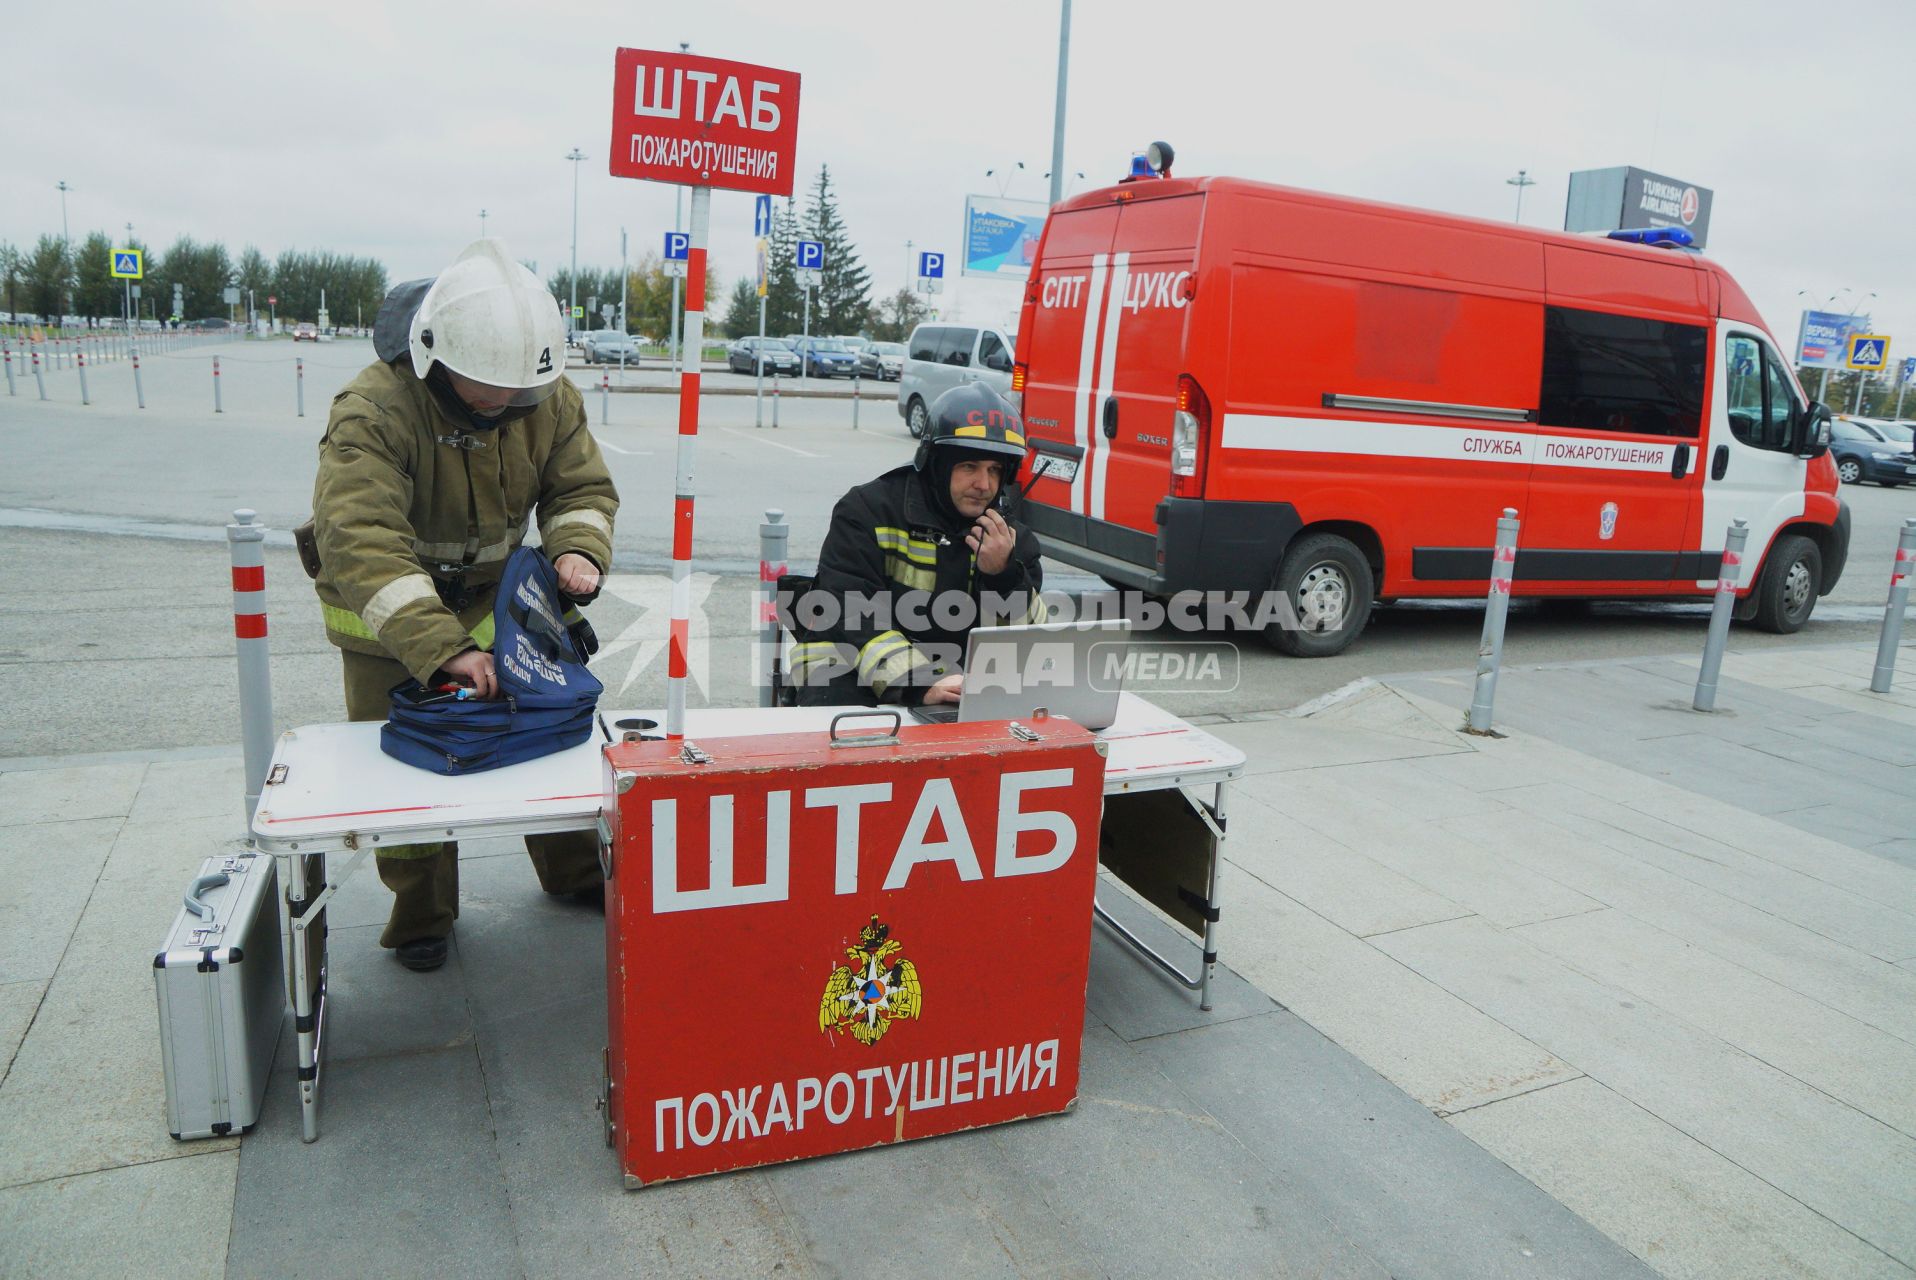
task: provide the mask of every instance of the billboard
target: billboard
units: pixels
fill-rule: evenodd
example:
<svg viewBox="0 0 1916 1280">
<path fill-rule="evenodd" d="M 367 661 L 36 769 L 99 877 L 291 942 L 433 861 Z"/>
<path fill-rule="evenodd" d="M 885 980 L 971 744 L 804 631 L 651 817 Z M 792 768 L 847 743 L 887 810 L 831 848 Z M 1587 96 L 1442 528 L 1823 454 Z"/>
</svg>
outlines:
<svg viewBox="0 0 1916 1280">
<path fill-rule="evenodd" d="M 1044 202 L 975 195 L 966 198 L 963 240 L 963 275 L 1022 281 L 1028 276 L 1049 207 Z"/>
<path fill-rule="evenodd" d="M 1695 248 L 1705 247 L 1714 192 L 1683 180 L 1628 166 L 1571 173 L 1564 230 L 1578 232 L 1675 227 L 1686 229 L 1693 235 Z"/>
<path fill-rule="evenodd" d="M 1843 370 L 1848 368 L 1848 339 L 1853 334 L 1868 334 L 1872 332 L 1872 321 L 1869 315 L 1847 315 L 1806 309 L 1801 315 L 1797 359 L 1799 367 Z"/>
</svg>

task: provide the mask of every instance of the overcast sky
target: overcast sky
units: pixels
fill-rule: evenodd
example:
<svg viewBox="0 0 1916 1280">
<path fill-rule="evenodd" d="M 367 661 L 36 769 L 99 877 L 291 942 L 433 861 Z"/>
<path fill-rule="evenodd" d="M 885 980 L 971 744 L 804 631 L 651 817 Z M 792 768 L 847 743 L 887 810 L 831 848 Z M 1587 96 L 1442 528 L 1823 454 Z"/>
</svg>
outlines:
<svg viewBox="0 0 1916 1280">
<path fill-rule="evenodd" d="M 65 179 L 72 236 L 126 225 L 159 250 L 183 234 L 264 249 L 323 248 L 381 258 L 394 280 L 435 273 L 482 225 L 546 274 L 570 258 L 574 145 L 589 157 L 579 168 L 579 261 L 615 265 L 624 226 L 638 255 L 672 225 L 674 189 L 607 176 L 613 50 L 673 48 L 798 71 L 803 76 L 798 156 L 800 188 L 829 164 L 847 223 L 881 292 L 907 282 L 907 241 L 957 254 L 964 195 L 999 191 L 986 171 L 1026 166 L 1004 194 L 1042 199 L 1049 162 L 1058 32 L 1057 0 L 973 0 L 968 4 L 842 3 L 529 4 L 335 0 L 306 5 L 95 0 L 82 7 L 14 5 L 6 21 L 8 127 L 0 147 L 0 239 L 24 245 L 61 227 L 58 182 Z M 1523 221 L 1561 227 L 1569 172 L 1632 163 L 1715 191 L 1709 253 L 1740 279 L 1788 348 L 1803 298 L 1845 311 L 1861 293 L 1899 355 L 1916 355 L 1916 264 L 1907 246 L 1916 194 L 1908 140 L 1916 106 L 1908 64 L 1916 45 L 1916 3 L 1888 0 L 1855 12 L 1782 2 L 1367 0 L 1363 3 L 1076 0 L 1072 32 L 1065 170 L 1099 186 L 1122 176 L 1131 153 L 1157 137 L 1175 144 L 1180 175 L 1227 174 L 1503 220 L 1514 214 L 1516 171 L 1529 171 Z M 714 268 L 729 279 L 750 268 L 751 196 L 714 195 Z M 1009 305 L 1009 290 L 984 283 L 944 299 L 988 312 Z"/>
</svg>

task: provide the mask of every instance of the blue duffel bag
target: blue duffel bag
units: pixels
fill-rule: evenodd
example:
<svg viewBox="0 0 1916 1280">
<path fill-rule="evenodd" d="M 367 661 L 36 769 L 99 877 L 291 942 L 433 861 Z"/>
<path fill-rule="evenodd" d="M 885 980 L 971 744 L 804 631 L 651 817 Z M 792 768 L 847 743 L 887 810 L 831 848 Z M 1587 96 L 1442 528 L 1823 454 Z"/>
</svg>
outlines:
<svg viewBox="0 0 1916 1280">
<path fill-rule="evenodd" d="M 556 572 L 541 550 L 522 546 L 509 559 L 494 605 L 494 662 L 500 696 L 487 700 L 454 697 L 409 679 L 391 690 L 388 722 L 381 729 L 381 748 L 387 755 L 418 767 L 442 774 L 474 773 L 533 759 L 575 746 L 591 737 L 601 684 L 588 670 L 577 642 L 565 623 Z"/>
</svg>

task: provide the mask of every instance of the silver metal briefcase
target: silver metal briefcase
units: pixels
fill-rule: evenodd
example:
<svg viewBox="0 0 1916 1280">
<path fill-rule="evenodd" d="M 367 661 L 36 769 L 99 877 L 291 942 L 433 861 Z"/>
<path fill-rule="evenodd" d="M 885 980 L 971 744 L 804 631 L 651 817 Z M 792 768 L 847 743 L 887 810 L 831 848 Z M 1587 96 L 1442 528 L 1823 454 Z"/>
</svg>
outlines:
<svg viewBox="0 0 1916 1280">
<path fill-rule="evenodd" d="M 157 995 L 169 1132 L 178 1140 L 247 1132 L 258 1118 L 286 1006 L 275 864 L 271 855 L 242 852 L 207 859 L 185 895 L 184 903 L 153 963 Z"/>
</svg>

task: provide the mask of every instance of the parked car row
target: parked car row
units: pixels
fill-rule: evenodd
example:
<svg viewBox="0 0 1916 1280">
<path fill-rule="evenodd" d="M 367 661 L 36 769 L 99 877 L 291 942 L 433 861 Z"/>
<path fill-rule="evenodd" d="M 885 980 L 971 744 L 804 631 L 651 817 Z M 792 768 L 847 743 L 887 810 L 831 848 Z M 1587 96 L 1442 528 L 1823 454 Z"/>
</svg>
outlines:
<svg viewBox="0 0 1916 1280">
<path fill-rule="evenodd" d="M 1831 455 L 1835 462 L 1839 479 L 1846 484 L 1872 482 L 1889 487 L 1916 482 L 1916 423 L 1838 414 L 1832 421 Z"/>
</svg>

